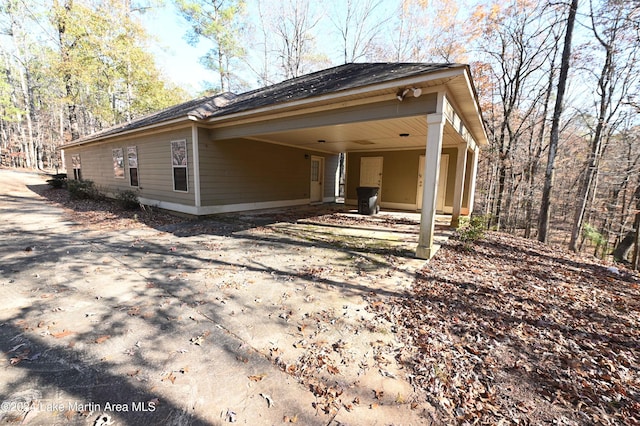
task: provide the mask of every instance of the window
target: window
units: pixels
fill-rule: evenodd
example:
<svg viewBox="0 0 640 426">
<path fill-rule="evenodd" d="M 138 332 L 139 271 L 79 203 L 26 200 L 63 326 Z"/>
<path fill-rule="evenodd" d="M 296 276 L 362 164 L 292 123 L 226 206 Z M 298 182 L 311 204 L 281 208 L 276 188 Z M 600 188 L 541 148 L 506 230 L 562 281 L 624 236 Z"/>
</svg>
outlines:
<svg viewBox="0 0 640 426">
<path fill-rule="evenodd" d="M 125 179 L 124 168 L 124 157 L 122 148 L 117 148 L 112 150 L 113 165 L 114 173 L 114 177 L 120 179 Z"/>
<path fill-rule="evenodd" d="M 127 147 L 127 154 L 129 173 L 130 182 L 130 186 L 135 187 L 139 187 L 138 174 L 138 164 L 137 149 L 136 145 L 131 147 Z"/>
<path fill-rule="evenodd" d="M 72 158 L 72 165 L 74 177 L 75 180 L 82 180 L 81 169 L 80 155 L 79 154 L 77 155 L 73 155 Z"/>
<path fill-rule="evenodd" d="M 173 174 L 174 191 L 188 192 L 188 179 L 187 166 L 188 162 L 186 140 L 179 140 L 177 141 L 171 141 L 171 150 Z"/>
</svg>

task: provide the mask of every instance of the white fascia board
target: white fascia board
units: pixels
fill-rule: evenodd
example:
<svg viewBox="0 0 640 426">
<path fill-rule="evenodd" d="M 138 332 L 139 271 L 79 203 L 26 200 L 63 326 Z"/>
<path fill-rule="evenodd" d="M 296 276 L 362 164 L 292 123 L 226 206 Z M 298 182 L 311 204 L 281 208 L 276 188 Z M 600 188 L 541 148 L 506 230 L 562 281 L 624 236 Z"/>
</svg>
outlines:
<svg viewBox="0 0 640 426">
<path fill-rule="evenodd" d="M 231 114 L 213 117 L 201 121 L 208 123 L 214 123 L 220 121 L 234 120 L 256 114 L 260 114 L 272 112 L 276 112 L 281 109 L 295 107 L 302 107 L 323 101 L 334 100 L 355 95 L 393 88 L 409 86 L 434 80 L 458 77 L 464 74 L 466 68 L 462 66 L 455 68 L 431 73 L 426 75 L 410 77 L 402 79 L 394 80 L 383 83 L 365 86 L 338 92 L 334 92 L 319 96 L 307 98 L 249 110 Z"/>
<path fill-rule="evenodd" d="M 162 127 L 184 123 L 186 127 L 191 125 L 192 119 L 188 117 L 181 117 L 171 120 L 157 123 L 125 131 L 97 137 L 92 139 L 81 141 L 70 142 L 61 146 L 61 148 L 66 148 L 80 146 L 87 144 L 92 144 L 107 140 L 110 142 L 117 138 L 120 138 L 140 132 L 145 132 Z M 177 126 L 178 129 L 181 126 Z M 89 138 L 92 135 L 88 135 Z"/>
</svg>

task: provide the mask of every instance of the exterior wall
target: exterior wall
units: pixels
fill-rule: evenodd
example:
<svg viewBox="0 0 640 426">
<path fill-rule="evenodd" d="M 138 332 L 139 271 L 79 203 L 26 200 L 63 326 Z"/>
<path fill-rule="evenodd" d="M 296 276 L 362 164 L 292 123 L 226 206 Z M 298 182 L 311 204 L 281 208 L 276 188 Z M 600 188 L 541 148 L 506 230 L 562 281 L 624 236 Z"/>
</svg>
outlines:
<svg viewBox="0 0 640 426">
<path fill-rule="evenodd" d="M 121 140 L 102 144 L 65 148 L 65 160 L 69 171 L 71 166 L 71 157 L 80 153 L 82 175 L 83 179 L 92 180 L 103 192 L 114 193 L 121 190 L 135 190 L 140 197 L 149 200 L 154 200 L 193 206 L 195 202 L 194 194 L 193 166 L 191 128 L 181 130 L 176 130 L 140 137 Z M 173 190 L 173 173 L 171 161 L 171 147 L 169 143 L 173 140 L 186 140 L 188 157 L 188 192 L 177 192 Z M 128 165 L 126 160 L 127 146 L 137 146 L 139 187 L 130 187 Z M 111 150 L 122 147 L 125 158 L 125 179 L 115 177 Z"/>
<path fill-rule="evenodd" d="M 209 138 L 199 137 L 200 154 L 201 192 L 202 206 L 232 205 L 292 200 L 308 200 L 310 196 L 310 187 L 311 155 L 325 157 L 324 198 L 335 199 L 335 173 L 338 163 L 338 156 L 245 139 L 236 139 L 220 141 L 214 141 Z"/>
<path fill-rule="evenodd" d="M 382 189 L 380 201 L 382 206 L 388 206 L 394 208 L 401 208 L 414 209 L 417 199 L 417 184 L 419 161 L 419 157 L 425 154 L 425 150 L 408 150 L 404 151 L 387 151 L 353 152 L 347 154 L 347 168 L 346 199 L 350 201 L 357 200 L 356 189 L 359 185 L 361 157 L 383 157 L 383 168 Z M 457 159 L 457 148 L 442 148 L 442 154 L 448 154 L 449 158 L 447 178 L 447 186 L 445 200 L 445 208 L 453 205 Z"/>
<path fill-rule="evenodd" d="M 442 154 L 449 154 L 449 160 L 447 178 L 447 185 L 445 199 L 445 209 L 450 208 L 447 212 L 451 213 L 453 205 L 455 188 L 455 184 L 457 161 L 457 148 L 442 148 Z"/>
<path fill-rule="evenodd" d="M 405 204 L 415 206 L 417 191 L 417 183 L 419 156 L 424 154 L 424 150 L 406 150 L 408 151 L 357 152 L 347 153 L 347 167 L 346 200 L 357 200 L 357 194 L 356 189 L 359 185 L 361 157 L 383 157 L 382 190 L 379 200 L 383 203 Z"/>
</svg>

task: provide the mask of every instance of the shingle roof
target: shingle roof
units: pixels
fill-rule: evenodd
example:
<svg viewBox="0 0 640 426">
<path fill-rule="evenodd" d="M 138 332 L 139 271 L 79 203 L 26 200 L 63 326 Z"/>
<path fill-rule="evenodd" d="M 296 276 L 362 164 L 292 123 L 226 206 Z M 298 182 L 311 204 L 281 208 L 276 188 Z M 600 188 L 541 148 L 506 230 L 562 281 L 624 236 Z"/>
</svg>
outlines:
<svg viewBox="0 0 640 426">
<path fill-rule="evenodd" d="M 455 63 L 432 64 L 426 63 L 350 63 L 305 75 L 262 88 L 237 95 L 227 92 L 208 97 L 197 98 L 101 131 L 72 142 L 71 144 L 89 141 L 181 118 L 194 117 L 198 119 L 208 119 L 278 104 L 385 82 L 463 66 Z"/>
</svg>

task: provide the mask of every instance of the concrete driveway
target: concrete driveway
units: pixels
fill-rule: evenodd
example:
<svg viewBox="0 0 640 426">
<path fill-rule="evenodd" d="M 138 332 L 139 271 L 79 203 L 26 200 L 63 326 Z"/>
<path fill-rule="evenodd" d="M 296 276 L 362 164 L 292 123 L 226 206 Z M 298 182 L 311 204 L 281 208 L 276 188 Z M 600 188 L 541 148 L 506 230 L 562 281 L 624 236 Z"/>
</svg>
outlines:
<svg viewBox="0 0 640 426">
<path fill-rule="evenodd" d="M 0 169 L 0 404 L 0 422 L 23 422 L 31 424 L 196 425 L 238 424 L 371 425 L 430 424 L 432 410 L 416 388 L 402 361 L 404 342 L 385 306 L 388 299 L 407 297 L 417 269 L 424 264 L 409 255 L 418 228 L 410 222 L 395 221 L 406 228 L 388 229 L 350 227 L 346 234 L 333 232 L 341 226 L 310 216 L 303 220 L 280 222 L 276 215 L 240 214 L 153 229 L 141 226 L 113 231 L 77 225 L 64 210 L 47 202 L 28 188 L 43 184 L 43 176 Z M 387 232 L 394 236 L 394 243 L 366 243 L 381 236 L 375 232 Z"/>
</svg>

